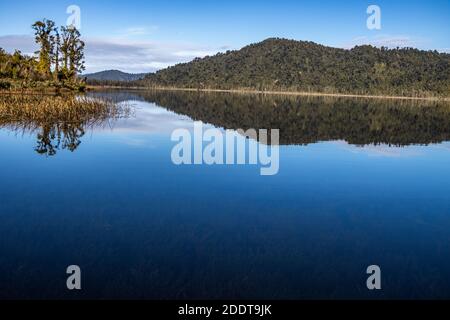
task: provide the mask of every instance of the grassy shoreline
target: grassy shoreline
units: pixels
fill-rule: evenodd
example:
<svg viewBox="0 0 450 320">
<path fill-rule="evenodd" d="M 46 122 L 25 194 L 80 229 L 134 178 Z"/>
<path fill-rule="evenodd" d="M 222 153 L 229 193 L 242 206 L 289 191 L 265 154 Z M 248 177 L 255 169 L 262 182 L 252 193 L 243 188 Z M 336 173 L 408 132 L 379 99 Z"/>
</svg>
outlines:
<svg viewBox="0 0 450 320">
<path fill-rule="evenodd" d="M 188 88 L 166 87 L 135 87 L 113 86 L 91 86 L 87 85 L 87 90 L 103 90 L 107 89 L 124 90 L 147 90 L 170 91 L 202 92 L 221 93 L 250 94 L 276 95 L 299 96 L 308 96 L 346 98 L 382 99 L 395 100 L 407 100 L 440 101 L 450 101 L 450 97 L 422 97 L 400 96 L 381 95 L 361 94 L 326 93 L 318 92 L 306 92 L 284 91 L 265 91 L 245 89 L 204 89 Z"/>
<path fill-rule="evenodd" d="M 76 122 L 82 119 L 91 119 L 100 120 L 118 117 L 124 115 L 128 116 L 129 112 L 128 106 L 119 105 L 111 100 L 103 99 L 94 99 L 87 96 L 80 97 L 75 95 L 18 95 L 11 94 L 7 95 L 0 95 L 0 126 L 6 123 L 32 123 L 39 124 L 51 122 Z"/>
<path fill-rule="evenodd" d="M 265 91 L 248 89 L 222 89 L 190 88 L 168 87 L 147 87 L 133 86 L 129 87 L 125 86 L 96 86 L 88 85 L 84 88 L 88 91 L 113 90 L 136 90 L 143 91 L 147 90 L 166 91 L 174 91 L 216 93 L 250 94 L 261 95 L 275 95 L 294 96 L 317 97 L 353 98 L 372 99 L 397 100 L 433 101 L 437 101 L 450 102 L 450 97 L 431 96 L 429 97 L 416 96 L 418 97 L 410 96 L 387 95 L 365 94 L 339 93 L 311 92 L 272 90 Z M 0 94 L 3 95 L 8 94 L 47 95 L 51 95 L 69 93 L 82 93 L 83 91 L 72 90 L 67 88 L 41 87 L 39 88 L 7 89 L 0 89 Z"/>
<path fill-rule="evenodd" d="M 50 95 L 67 94 L 71 94 L 84 93 L 81 91 L 75 91 L 68 89 L 25 89 L 23 90 L 0 90 L 0 95 L 17 95 L 21 94 L 26 95 Z"/>
</svg>

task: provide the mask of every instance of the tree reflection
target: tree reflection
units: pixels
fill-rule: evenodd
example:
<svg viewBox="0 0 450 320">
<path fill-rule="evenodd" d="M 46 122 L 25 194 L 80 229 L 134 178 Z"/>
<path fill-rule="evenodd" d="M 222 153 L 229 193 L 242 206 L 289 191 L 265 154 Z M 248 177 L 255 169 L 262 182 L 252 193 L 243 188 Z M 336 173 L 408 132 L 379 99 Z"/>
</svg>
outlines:
<svg viewBox="0 0 450 320">
<path fill-rule="evenodd" d="M 77 124 L 69 123 L 64 123 L 62 124 L 44 124 L 37 135 L 37 145 L 35 148 L 36 152 L 43 155 L 52 156 L 56 154 L 58 150 L 64 150 L 66 149 L 73 152 L 78 148 L 81 143 L 81 138 L 86 134 L 82 124 L 78 123 Z"/>
<path fill-rule="evenodd" d="M 16 133 L 27 133 L 36 134 L 36 145 L 34 149 L 38 154 L 49 156 L 55 156 L 59 150 L 67 150 L 73 152 L 80 146 L 82 138 L 89 129 L 100 126 L 111 125 L 111 121 L 130 116 L 131 109 L 128 105 L 105 99 L 95 98 L 68 96 L 21 96 L 9 95 L 0 97 L 0 128 L 4 127 Z"/>
</svg>

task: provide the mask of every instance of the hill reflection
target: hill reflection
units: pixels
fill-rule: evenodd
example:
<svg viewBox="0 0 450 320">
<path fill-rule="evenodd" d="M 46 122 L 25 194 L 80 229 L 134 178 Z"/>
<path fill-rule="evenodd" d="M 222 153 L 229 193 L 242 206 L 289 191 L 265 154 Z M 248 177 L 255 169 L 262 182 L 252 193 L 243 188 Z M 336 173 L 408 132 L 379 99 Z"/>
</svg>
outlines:
<svg viewBox="0 0 450 320">
<path fill-rule="evenodd" d="M 422 101 L 361 99 L 259 95 L 170 91 L 111 91 L 109 92 L 93 92 L 84 97 L 36 96 L 0 96 L 0 127 L 15 133 L 30 133 L 36 136 L 35 152 L 52 157 L 60 150 L 76 151 L 81 143 L 81 139 L 89 128 L 96 130 L 102 127 L 117 125 L 117 129 L 138 130 L 142 132 L 171 132 L 180 122 L 189 123 L 191 119 L 227 129 L 280 129 L 280 145 L 303 145 L 326 141 L 344 141 L 355 146 L 377 145 L 400 146 L 417 145 L 425 145 L 450 141 L 450 103 L 434 101 Z M 130 117 L 132 109 L 128 106 L 135 102 L 141 106 L 133 119 L 116 122 L 117 120 Z M 145 103 L 155 104 L 172 112 L 168 112 Z"/>
<path fill-rule="evenodd" d="M 153 103 L 179 114 L 186 115 L 193 119 L 228 129 L 280 129 L 280 143 L 286 145 L 302 145 L 325 141 L 344 140 L 349 143 L 360 146 L 372 144 L 385 144 L 394 146 L 421 145 L 444 142 L 450 140 L 450 103 L 431 101 L 392 100 L 286 96 L 258 95 L 169 91 L 134 91 L 127 94 L 121 92 L 119 97 L 123 100 L 142 100 Z"/>
</svg>

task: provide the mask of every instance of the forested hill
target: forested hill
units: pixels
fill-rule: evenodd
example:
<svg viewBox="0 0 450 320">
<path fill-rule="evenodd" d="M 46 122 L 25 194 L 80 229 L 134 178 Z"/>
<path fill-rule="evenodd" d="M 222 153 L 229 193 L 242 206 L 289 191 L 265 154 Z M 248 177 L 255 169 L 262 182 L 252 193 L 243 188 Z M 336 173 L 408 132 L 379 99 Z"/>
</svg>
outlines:
<svg viewBox="0 0 450 320">
<path fill-rule="evenodd" d="M 413 48 L 391 49 L 368 46 L 358 46 L 350 50 L 328 47 L 310 42 L 271 38 L 259 43 L 250 45 L 237 51 L 230 51 L 201 59 L 198 58 L 191 62 L 177 65 L 146 76 L 139 84 L 147 86 L 162 86 L 196 88 L 307 91 L 338 93 L 415 95 L 433 95 L 450 96 L 450 54 L 440 53 L 436 51 L 421 51 Z"/>
</svg>

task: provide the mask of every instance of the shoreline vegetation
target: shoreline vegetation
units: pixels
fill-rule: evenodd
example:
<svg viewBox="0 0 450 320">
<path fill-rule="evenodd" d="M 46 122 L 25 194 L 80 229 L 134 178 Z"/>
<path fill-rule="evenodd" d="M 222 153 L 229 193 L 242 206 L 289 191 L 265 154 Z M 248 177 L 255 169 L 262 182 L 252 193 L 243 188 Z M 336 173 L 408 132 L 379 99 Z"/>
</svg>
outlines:
<svg viewBox="0 0 450 320">
<path fill-rule="evenodd" d="M 6 123 L 45 123 L 51 121 L 64 123 L 77 122 L 81 120 L 86 121 L 101 121 L 113 118 L 127 117 L 130 111 L 127 105 L 120 105 L 112 101 L 106 99 L 92 98 L 85 96 L 80 97 L 72 94 L 67 95 L 0 95 L 0 127 Z M 17 108 L 18 104 L 21 108 Z"/>
<path fill-rule="evenodd" d="M 218 92 L 323 96 L 336 97 L 430 100 L 448 100 L 450 96 L 450 54 L 433 51 L 425 51 L 413 48 L 398 48 L 374 47 L 369 45 L 357 46 L 351 49 L 344 49 L 324 46 L 313 42 L 292 40 L 279 38 L 270 38 L 261 42 L 249 45 L 241 49 L 195 59 L 190 62 L 182 63 L 148 74 L 142 79 L 134 81 L 118 81 L 112 72 L 106 72 L 98 79 L 90 77 L 87 81 L 88 86 L 108 86 L 141 89 L 174 90 Z"/>
<path fill-rule="evenodd" d="M 85 90 L 86 84 L 84 80 L 79 78 L 79 74 L 85 69 L 84 52 L 85 43 L 81 39 L 81 33 L 73 26 L 61 26 L 59 29 L 52 20 L 42 19 L 44 20 L 35 22 L 32 26 L 35 36 L 35 41 L 40 47 L 39 51 L 34 52 L 36 56 L 31 57 L 23 54 L 18 50 L 11 54 L 7 53 L 4 49 L 0 48 L 0 92 L 45 91 L 61 92 L 62 91 L 81 92 Z"/>
<path fill-rule="evenodd" d="M 450 102 L 450 96 L 410 96 L 388 95 L 366 94 L 340 93 L 313 92 L 301 91 L 273 90 L 266 91 L 251 89 L 219 89 L 197 88 L 167 87 L 154 87 L 132 86 L 104 85 L 95 85 L 83 84 L 81 88 L 73 88 L 62 86 L 52 86 L 50 85 L 13 87 L 6 89 L 0 87 L 0 95 L 15 94 L 38 95 L 53 95 L 77 92 L 111 90 L 115 90 L 162 91 L 182 91 L 187 92 L 220 93 L 242 94 L 263 95 L 298 96 L 313 97 L 348 98 L 365 99 L 400 100 L 435 101 Z"/>
<path fill-rule="evenodd" d="M 218 89 L 196 88 L 168 87 L 153 87 L 131 86 L 92 85 L 87 84 L 86 89 L 93 91 L 110 90 L 130 90 L 149 91 L 153 90 L 158 91 L 174 91 L 214 93 L 252 94 L 257 95 L 270 95 L 293 96 L 318 97 L 352 98 L 373 99 L 398 100 L 438 101 L 450 102 L 450 96 L 447 97 L 443 96 L 416 96 L 418 97 L 410 96 L 382 95 L 368 94 L 336 93 L 296 91 L 274 90 L 262 91 L 264 90 L 244 89 Z"/>
<path fill-rule="evenodd" d="M 21 94 L 54 94 L 110 89 L 177 91 L 220 92 L 224 93 L 354 98 L 404 100 L 450 101 L 450 54 L 407 48 L 388 49 L 369 46 L 357 46 L 351 50 L 328 47 L 311 42 L 274 38 L 270 38 L 237 50 L 196 59 L 148 74 L 137 80 L 123 81 L 106 80 L 112 71 L 105 71 L 101 79 L 82 77 L 81 72 L 85 70 L 84 51 L 85 44 L 81 39 L 81 33 L 73 26 L 57 28 L 52 20 L 43 19 L 34 23 L 32 27 L 35 32 L 35 42 L 40 45 L 40 50 L 35 52 L 35 57 L 26 56 L 17 50 L 11 55 L 0 48 L 0 93 Z"/>
</svg>

